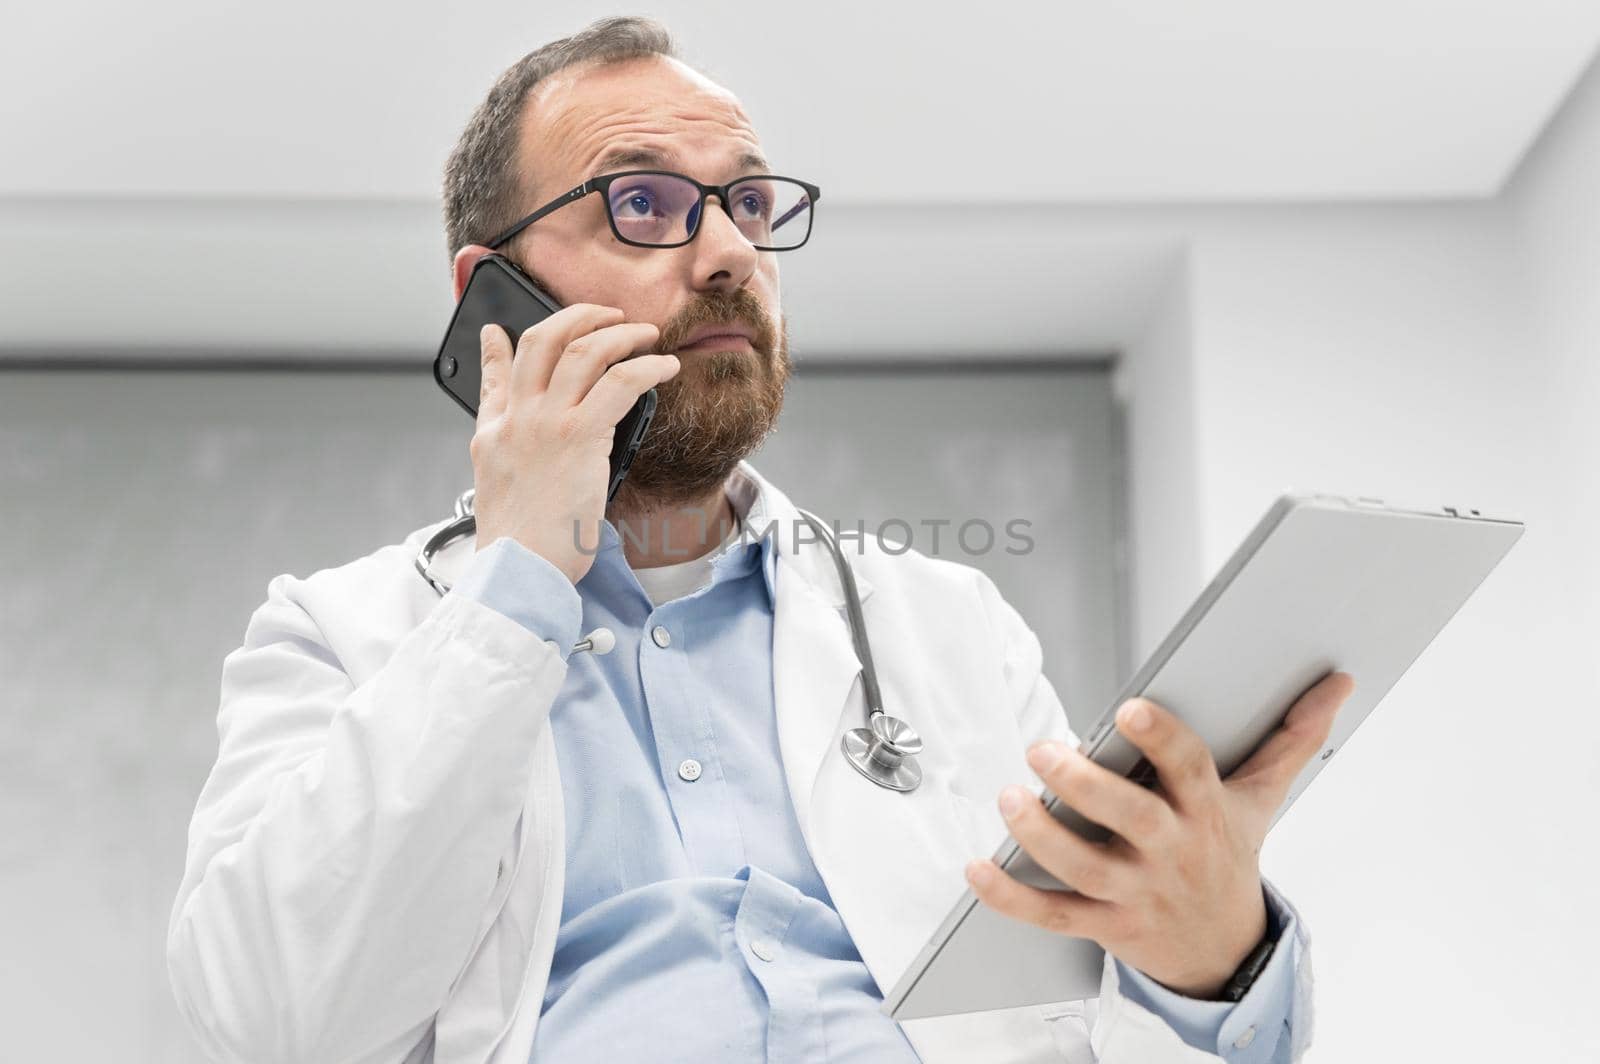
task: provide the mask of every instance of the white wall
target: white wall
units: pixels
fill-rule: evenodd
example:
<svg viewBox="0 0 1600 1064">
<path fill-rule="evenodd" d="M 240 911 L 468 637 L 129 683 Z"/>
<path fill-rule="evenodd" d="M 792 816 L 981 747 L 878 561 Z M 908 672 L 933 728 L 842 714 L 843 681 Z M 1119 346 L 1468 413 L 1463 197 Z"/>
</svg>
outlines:
<svg viewBox="0 0 1600 1064">
<path fill-rule="evenodd" d="M 1541 940 L 1580 914 L 1544 905 L 1534 917 L 1515 904 L 1531 863 L 1551 878 L 1572 872 L 1559 851 L 1523 852 L 1526 790 L 1551 767 L 1546 756 L 1521 765 L 1507 755 L 1532 736 L 1506 738 L 1505 725 L 1531 719 L 1541 674 L 1550 694 L 1574 670 L 1551 659 L 1529 629 L 1553 601 L 1542 577 L 1552 563 L 1552 501 L 1522 474 L 1533 456 L 1539 370 L 1526 351 L 1499 219 L 1488 206 L 1433 209 L 1322 209 L 1217 220 L 1217 231 L 1197 239 L 1195 364 L 1202 550 L 1207 575 L 1219 565 L 1280 489 L 1294 487 L 1514 513 L 1531 529 L 1273 833 L 1262 864 L 1301 908 L 1315 934 L 1321 1016 L 1317 1060 L 1504 1059 L 1510 1027 L 1462 1022 L 1469 1017 L 1526 1014 L 1546 988 L 1514 982 Z M 1529 1059 L 1569 1059 L 1571 1030 L 1517 1031 Z M 1569 701 L 1549 709 L 1583 728 Z"/>
<path fill-rule="evenodd" d="M 1204 567 L 1200 556 L 1199 467 L 1195 402 L 1192 256 L 1185 250 L 1173 255 L 1159 298 L 1153 301 L 1144 325 L 1122 353 L 1115 379 L 1118 396 L 1125 405 L 1129 524 L 1131 641 L 1130 673 L 1157 646 L 1172 623 L 1187 606 Z"/>
<path fill-rule="evenodd" d="M 19 359 L 156 357 L 165 360 L 262 357 L 282 363 L 317 358 L 432 361 L 454 305 L 438 205 L 423 203 L 225 200 L 11 200 L 0 196 L 0 247 L 23 249 L 0 257 L 0 364 Z M 1095 212 L 1054 207 L 862 205 L 830 205 L 807 247 L 781 258 L 781 274 L 797 358 L 814 353 L 851 357 L 1089 356 L 1098 361 L 1142 327 L 1173 250 L 1166 242 L 1098 223 Z"/>
<path fill-rule="evenodd" d="M 1591 72 L 1535 151 L 1506 198 L 1507 220 L 1513 238 L 1511 264 L 1517 275 L 1533 346 L 1541 369 L 1534 398 L 1542 411 L 1533 440 L 1547 460 L 1533 463 L 1525 473 L 1539 478 L 1561 514 L 1549 534 L 1569 558 L 1592 550 L 1600 532 L 1600 325 L 1600 123 L 1600 75 Z M 1567 615 L 1573 623 L 1558 625 L 1553 635 L 1566 637 L 1575 651 L 1574 662 L 1593 685 L 1600 670 L 1600 561 L 1592 557 L 1565 574 Z"/>
<path fill-rule="evenodd" d="M 1140 594 L 1147 610 L 1167 598 L 1170 617 L 1140 619 L 1140 652 L 1147 651 L 1279 491 L 1289 486 L 1508 512 L 1526 519 L 1529 532 L 1276 830 L 1263 855 L 1264 870 L 1292 896 L 1313 930 L 1319 983 L 1316 1061 L 1468 1061 L 1597 1059 L 1600 1030 L 1589 1013 L 1599 988 L 1600 924 L 1594 913 L 1600 786 L 1600 560 L 1600 430 L 1600 75 L 1592 71 L 1523 170 L 1498 200 L 1462 205 L 1194 210 L 1155 218 L 1189 240 L 1190 365 L 1170 366 L 1181 344 L 1131 345 L 1127 356 L 1152 362 L 1127 369 L 1132 432 L 1136 571 L 1184 580 L 1157 485 L 1185 467 L 1161 411 L 1181 411 L 1186 378 L 1192 380 L 1193 472 L 1199 534 L 1187 588 Z"/>
</svg>

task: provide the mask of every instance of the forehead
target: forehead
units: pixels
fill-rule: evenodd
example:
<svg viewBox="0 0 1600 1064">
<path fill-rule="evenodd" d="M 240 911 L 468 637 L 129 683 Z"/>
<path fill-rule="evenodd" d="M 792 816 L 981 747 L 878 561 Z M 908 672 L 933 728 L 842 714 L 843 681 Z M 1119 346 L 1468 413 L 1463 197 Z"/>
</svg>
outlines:
<svg viewBox="0 0 1600 1064">
<path fill-rule="evenodd" d="M 544 194 L 554 194 L 599 172 L 599 163 L 624 151 L 656 153 L 665 165 L 676 166 L 705 181 L 723 180 L 762 167 L 760 142 L 746 112 L 733 94 L 675 59 L 653 56 L 612 64 L 583 64 L 563 70 L 541 83 L 527 101 L 522 124 L 522 172 L 534 175 Z M 605 168 L 622 169 L 647 165 L 641 162 Z"/>
</svg>

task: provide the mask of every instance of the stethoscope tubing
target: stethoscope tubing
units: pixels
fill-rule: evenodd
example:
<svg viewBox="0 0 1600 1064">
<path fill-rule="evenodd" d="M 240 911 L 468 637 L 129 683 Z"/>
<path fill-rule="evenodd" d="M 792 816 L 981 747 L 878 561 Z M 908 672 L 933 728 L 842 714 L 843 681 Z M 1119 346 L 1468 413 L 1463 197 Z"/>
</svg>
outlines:
<svg viewBox="0 0 1600 1064">
<path fill-rule="evenodd" d="M 869 716 L 884 712 L 875 666 L 867 637 L 860 599 L 853 573 L 853 567 L 848 564 L 830 528 L 808 511 L 796 508 L 822 539 L 833 556 L 844 593 L 848 624 L 853 644 L 861 669 L 864 697 L 868 707 Z"/>
<path fill-rule="evenodd" d="M 858 663 L 867 713 L 867 727 L 849 730 L 840 741 L 847 760 L 863 775 L 883 788 L 901 791 L 913 790 L 921 781 L 921 772 L 915 757 L 923 748 L 919 735 L 904 722 L 885 713 L 853 569 L 842 552 L 832 529 L 809 511 L 796 508 L 832 555 L 842 588 L 847 622 Z M 442 598 L 453 586 L 431 573 L 433 558 L 451 544 L 475 533 L 474 489 L 468 489 L 456 499 L 454 518 L 432 534 L 422 546 L 413 564 L 422 577 Z M 575 645 L 574 652 L 597 650 L 594 634 Z"/>
</svg>

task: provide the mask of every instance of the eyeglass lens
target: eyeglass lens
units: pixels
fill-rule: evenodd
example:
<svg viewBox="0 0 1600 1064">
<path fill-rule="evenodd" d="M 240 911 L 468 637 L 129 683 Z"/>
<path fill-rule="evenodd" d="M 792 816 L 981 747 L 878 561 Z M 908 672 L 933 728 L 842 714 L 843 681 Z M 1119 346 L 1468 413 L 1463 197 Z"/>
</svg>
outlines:
<svg viewBox="0 0 1600 1064">
<path fill-rule="evenodd" d="M 662 174 L 634 174 L 615 180 L 609 188 L 608 205 L 618 232 L 626 239 L 643 244 L 677 244 L 692 236 L 700 221 L 701 203 L 698 187 L 681 178 Z M 726 208 L 729 215 L 748 240 L 758 248 L 791 248 L 805 242 L 811 223 L 811 202 L 804 186 L 784 178 L 755 178 L 733 185 Z"/>
</svg>

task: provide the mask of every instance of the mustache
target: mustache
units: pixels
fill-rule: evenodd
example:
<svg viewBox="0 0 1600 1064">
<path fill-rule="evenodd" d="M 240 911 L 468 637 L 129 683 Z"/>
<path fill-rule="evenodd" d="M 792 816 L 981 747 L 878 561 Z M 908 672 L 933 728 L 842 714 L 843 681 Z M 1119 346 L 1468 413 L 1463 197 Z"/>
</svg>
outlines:
<svg viewBox="0 0 1600 1064">
<path fill-rule="evenodd" d="M 692 331 L 704 325 L 731 323 L 745 325 L 753 331 L 752 346 L 760 353 L 770 353 L 776 344 L 776 324 L 758 299 L 746 289 L 741 288 L 730 292 L 707 292 L 699 296 L 671 319 L 661 330 L 656 350 L 665 353 L 675 352 L 683 346 Z"/>
</svg>

